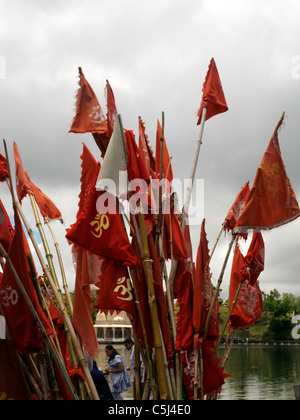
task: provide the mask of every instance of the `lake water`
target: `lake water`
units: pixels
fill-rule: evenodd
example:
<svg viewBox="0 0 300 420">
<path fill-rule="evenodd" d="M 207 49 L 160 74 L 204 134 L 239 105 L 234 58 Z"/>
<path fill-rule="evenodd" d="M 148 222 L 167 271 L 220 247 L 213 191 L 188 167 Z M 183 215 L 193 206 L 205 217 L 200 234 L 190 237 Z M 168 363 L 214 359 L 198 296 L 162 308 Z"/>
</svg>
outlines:
<svg viewBox="0 0 300 420">
<path fill-rule="evenodd" d="M 300 384 L 300 346 L 250 346 L 238 346 L 232 348 L 230 358 L 227 363 L 225 372 L 233 376 L 228 377 L 219 397 L 220 400 L 295 400 L 293 385 Z"/>
<path fill-rule="evenodd" d="M 293 386 L 300 383 L 300 346 L 264 346 L 241 345 L 232 348 L 230 357 L 226 366 L 225 372 L 232 376 L 227 378 L 221 394 L 218 398 L 220 400 L 295 400 Z M 104 351 L 105 345 L 101 345 L 97 361 L 104 370 L 108 362 Z M 114 346 L 123 358 L 127 367 L 129 367 L 129 351 L 126 350 L 122 344 Z M 122 395 L 124 399 L 133 399 L 133 390 L 131 389 Z"/>
</svg>

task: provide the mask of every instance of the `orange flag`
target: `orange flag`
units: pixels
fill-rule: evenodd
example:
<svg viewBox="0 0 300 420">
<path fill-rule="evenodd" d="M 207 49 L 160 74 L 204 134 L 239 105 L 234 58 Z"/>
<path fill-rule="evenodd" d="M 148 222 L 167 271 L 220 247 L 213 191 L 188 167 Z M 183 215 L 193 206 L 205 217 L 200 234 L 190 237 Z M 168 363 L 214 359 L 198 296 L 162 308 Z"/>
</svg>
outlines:
<svg viewBox="0 0 300 420">
<path fill-rule="evenodd" d="M 89 189 L 91 186 L 95 178 L 98 174 L 100 169 L 100 163 L 96 161 L 89 149 L 83 143 L 83 151 L 80 157 L 82 161 L 81 166 L 82 170 L 81 171 L 81 190 L 79 196 L 78 212 L 77 215 L 81 212 L 84 206 L 87 197 L 89 193 Z"/>
<path fill-rule="evenodd" d="M 15 167 L 16 181 L 16 185 L 17 195 L 20 202 L 20 203 L 27 194 L 33 194 L 33 192 L 32 188 L 23 168 L 21 157 L 16 143 L 14 141 L 13 145 L 14 151 Z"/>
<path fill-rule="evenodd" d="M 205 231 L 205 219 L 203 219 L 201 230 L 200 242 L 197 253 L 196 267 L 194 279 L 194 290 L 193 313 L 194 341 L 194 349 L 200 349 L 201 345 L 201 338 L 214 293 L 211 281 L 211 276 L 209 264 L 209 254 L 208 243 Z M 214 309 L 213 315 L 210 323 L 206 339 L 214 341 L 217 338 L 219 333 L 218 314 L 219 305 L 216 302 Z"/>
<path fill-rule="evenodd" d="M 241 273 L 242 277 L 242 281 L 247 280 L 253 285 L 254 285 L 258 278 L 260 274 L 264 269 L 265 252 L 265 248 L 263 238 L 261 232 L 254 232 L 253 235 L 252 240 L 245 258 L 245 264 L 242 268 Z"/>
<path fill-rule="evenodd" d="M 78 89 L 76 107 L 76 113 L 71 126 L 69 132 L 78 133 L 84 133 L 88 132 L 95 133 L 104 133 L 108 131 L 106 120 L 104 114 L 97 98 L 93 90 L 80 69 L 79 72 L 79 84 L 80 88 Z"/>
<path fill-rule="evenodd" d="M 6 264 L 0 286 L 0 301 L 12 338 L 16 347 L 17 352 L 24 353 L 32 353 L 38 351 L 41 347 L 43 342 L 43 338 L 33 317 L 14 277 L 9 266 Z M 11 261 L 40 319 L 43 324 L 47 334 L 51 335 L 53 331 L 48 320 L 39 303 L 37 295 L 33 285 L 28 262 L 26 256 L 30 251 L 21 222 L 17 212 L 15 212 L 15 232 L 11 242 L 8 254 Z"/>
<path fill-rule="evenodd" d="M 1 244 L 4 248 L 7 253 L 13 237 L 14 231 L 14 230 L 11 225 L 10 220 L 5 209 L 1 200 L 0 201 L 0 242 Z"/>
<path fill-rule="evenodd" d="M 0 154 L 0 182 L 4 182 L 6 178 L 10 177 L 9 176 L 8 171 L 7 162 L 5 158 L 5 157 Z"/>
<path fill-rule="evenodd" d="M 52 220 L 57 219 L 62 219 L 62 216 L 60 211 L 50 199 L 32 182 L 27 172 L 25 172 L 25 174 L 27 178 L 32 191 L 41 213 L 44 218 L 48 217 L 48 218 Z"/>
<path fill-rule="evenodd" d="M 278 130 L 282 123 L 283 115 L 276 127 L 267 149 L 264 155 L 261 163 L 257 171 L 254 183 L 251 189 L 242 212 L 236 224 L 235 230 L 240 231 L 247 229 L 271 229 L 285 224 L 295 219 L 300 216 L 300 211 L 298 203 L 285 169 L 280 150 L 278 138 Z"/>
<path fill-rule="evenodd" d="M 164 138 L 163 149 L 163 171 L 162 178 L 166 178 L 171 183 L 173 179 L 173 175 L 171 163 L 171 162 L 165 140 Z M 158 120 L 157 121 L 156 143 L 155 162 L 155 171 L 158 177 L 159 179 L 160 177 L 160 163 L 161 147 L 161 143 L 162 129 Z"/>
<path fill-rule="evenodd" d="M 145 124 L 142 120 L 140 116 L 139 117 L 139 146 L 140 152 L 143 158 L 148 174 L 150 174 L 150 170 L 151 168 L 154 172 L 155 170 L 155 160 L 153 156 L 153 152 L 150 146 L 149 142 L 148 137 L 145 132 Z"/>
<path fill-rule="evenodd" d="M 210 118 L 220 113 L 226 112 L 228 109 L 222 86 L 217 68 L 214 59 L 212 57 L 203 87 L 202 91 L 203 91 L 202 101 L 198 113 L 199 118 L 197 123 L 198 125 L 201 123 L 202 113 L 204 108 L 207 108 L 206 121 Z"/>
<path fill-rule="evenodd" d="M 235 329 L 238 328 L 246 328 L 256 322 L 261 317 L 263 306 L 262 295 L 259 287 L 259 283 L 257 280 L 254 285 L 247 279 L 243 281 L 242 274 L 242 270 L 245 265 L 245 258 L 242 254 L 237 244 L 236 246 L 232 264 L 232 268 L 230 282 L 229 304 L 229 308 L 231 308 L 238 288 L 241 281 L 243 282 L 238 298 L 230 318 L 231 328 Z"/>
<path fill-rule="evenodd" d="M 73 260 L 76 266 L 76 275 L 72 323 L 80 337 L 83 346 L 85 350 L 91 358 L 96 357 L 98 353 L 98 344 L 93 323 L 92 312 L 92 308 L 93 302 L 90 288 L 91 284 L 97 284 L 101 273 L 101 261 L 98 256 L 89 253 L 82 248 L 73 245 L 72 250 Z"/>
<path fill-rule="evenodd" d="M 226 228 L 228 231 L 233 230 L 240 215 L 245 205 L 246 200 L 250 191 L 249 186 L 249 180 L 239 192 L 234 202 L 229 210 L 227 215 L 223 224 Z"/>
<path fill-rule="evenodd" d="M 108 80 L 106 80 L 106 90 L 107 110 L 107 124 L 109 133 L 109 137 L 112 135 L 114 127 L 115 119 L 117 115 L 117 109 L 116 107 L 114 95 L 111 87 Z"/>
</svg>

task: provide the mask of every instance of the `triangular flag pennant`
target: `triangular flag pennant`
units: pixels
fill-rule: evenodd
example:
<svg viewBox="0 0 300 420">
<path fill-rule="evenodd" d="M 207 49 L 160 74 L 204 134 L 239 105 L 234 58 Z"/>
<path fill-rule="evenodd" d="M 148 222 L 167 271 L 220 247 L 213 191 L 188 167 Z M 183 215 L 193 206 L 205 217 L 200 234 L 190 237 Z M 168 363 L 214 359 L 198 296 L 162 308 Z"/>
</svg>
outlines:
<svg viewBox="0 0 300 420">
<path fill-rule="evenodd" d="M 248 229 L 272 229 L 285 224 L 299 217 L 300 211 L 296 197 L 286 172 L 284 164 L 281 155 L 278 138 L 278 130 L 281 125 L 283 120 L 283 116 L 277 125 L 261 163 L 256 173 L 254 183 L 251 189 L 242 212 L 236 224 L 235 231 L 239 232 Z"/>
<path fill-rule="evenodd" d="M 222 86 L 218 71 L 216 65 L 214 58 L 212 58 L 209 67 L 203 87 L 202 91 L 203 91 L 202 101 L 198 113 L 199 118 L 197 124 L 199 125 L 201 122 L 203 109 L 207 107 L 207 111 L 205 121 L 212 117 L 220 113 L 226 112 L 228 109 Z"/>
<path fill-rule="evenodd" d="M 14 141 L 13 145 L 14 153 L 15 164 L 16 184 L 17 195 L 20 202 L 21 203 L 24 197 L 29 193 L 29 194 L 33 194 L 33 192 L 32 188 L 23 168 L 21 157 L 16 143 Z"/>
<path fill-rule="evenodd" d="M 60 211 L 50 199 L 32 182 L 27 172 L 25 170 L 25 174 L 28 180 L 30 186 L 33 192 L 34 197 L 37 203 L 41 213 L 44 218 L 48 218 L 52 220 L 57 219 L 61 219 L 62 221 L 62 216 Z"/>
<path fill-rule="evenodd" d="M 79 74 L 79 84 L 80 88 L 78 89 L 76 105 L 76 112 L 69 132 L 76 133 L 84 133 L 88 132 L 95 133 L 104 133 L 108 131 L 106 120 L 103 112 L 95 93 L 86 79 L 80 67 Z"/>
</svg>

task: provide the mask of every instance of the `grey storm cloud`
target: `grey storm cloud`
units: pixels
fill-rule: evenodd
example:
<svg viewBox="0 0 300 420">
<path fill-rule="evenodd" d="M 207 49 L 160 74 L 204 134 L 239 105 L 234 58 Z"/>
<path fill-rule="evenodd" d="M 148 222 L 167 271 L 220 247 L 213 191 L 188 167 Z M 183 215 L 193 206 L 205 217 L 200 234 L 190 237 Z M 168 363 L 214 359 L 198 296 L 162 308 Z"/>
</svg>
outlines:
<svg viewBox="0 0 300 420">
<path fill-rule="evenodd" d="M 211 248 L 218 234 L 225 216 L 240 188 L 249 180 L 251 186 L 265 150 L 282 111 L 286 112 L 285 124 L 279 134 L 282 156 L 296 196 L 300 197 L 299 157 L 300 153 L 299 130 L 300 56 L 299 40 L 300 34 L 299 19 L 300 5 L 298 1 L 218 0 L 154 0 L 150 2 L 133 0 L 44 1 L 32 0 L 1 0 L 0 5 L 0 122 L 1 136 L 6 139 L 13 167 L 12 141 L 18 144 L 24 167 L 29 173 L 32 179 L 56 204 L 62 212 L 65 224 L 55 226 L 64 257 L 70 284 L 75 281 L 70 248 L 64 237 L 66 228 L 75 221 L 80 185 L 80 158 L 83 141 L 99 161 L 100 154 L 90 134 L 78 135 L 68 133 L 74 113 L 75 97 L 78 86 L 78 66 L 82 66 L 86 77 L 96 93 L 101 105 L 106 113 L 104 90 L 106 78 L 110 81 L 125 128 L 130 129 L 138 136 L 138 116 L 142 117 L 153 149 L 155 149 L 156 121 L 165 113 L 165 134 L 175 177 L 183 180 L 189 177 L 198 131 L 196 114 L 202 95 L 202 87 L 211 57 L 215 58 L 229 108 L 228 112 L 214 117 L 206 122 L 196 177 L 204 180 L 204 211 L 208 239 Z M 300 296 L 300 263 L 299 256 L 300 219 L 280 229 L 264 233 L 266 245 L 266 259 L 265 270 L 261 276 L 261 289 L 268 291 L 275 287 L 282 293 L 286 291 Z M 217 280 L 229 241 L 228 235 L 222 237 L 212 262 L 213 278 Z M 0 196 L 12 216 L 11 200 L 4 183 L 0 188 Z M 199 243 L 200 225 L 191 227 L 195 255 Z M 34 226 L 30 206 L 24 198 L 24 209 Z M 224 294 L 229 285 L 230 262 L 224 280 Z"/>
</svg>

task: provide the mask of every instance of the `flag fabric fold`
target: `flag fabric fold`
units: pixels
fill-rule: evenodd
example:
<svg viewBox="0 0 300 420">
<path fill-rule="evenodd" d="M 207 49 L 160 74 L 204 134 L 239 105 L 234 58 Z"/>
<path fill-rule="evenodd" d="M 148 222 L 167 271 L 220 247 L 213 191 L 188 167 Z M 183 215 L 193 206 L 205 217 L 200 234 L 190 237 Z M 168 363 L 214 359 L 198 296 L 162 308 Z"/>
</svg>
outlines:
<svg viewBox="0 0 300 420">
<path fill-rule="evenodd" d="M 278 131 L 283 121 L 283 115 L 281 119 L 278 123 L 260 164 L 257 170 L 254 182 L 247 199 L 243 210 L 236 224 L 235 231 L 238 232 L 249 229 L 272 229 L 281 226 L 294 220 L 300 216 L 300 209 L 296 197 L 285 169 L 281 154 L 278 138 Z"/>
<path fill-rule="evenodd" d="M 225 218 L 225 220 L 223 224 L 226 228 L 228 231 L 232 231 L 236 225 L 238 219 L 245 205 L 248 196 L 250 191 L 249 186 L 249 181 L 248 181 L 239 192 L 236 197 L 234 201 Z"/>
<path fill-rule="evenodd" d="M 110 195 L 110 203 L 112 207 L 106 214 L 99 213 L 97 209 L 97 200 L 104 194 L 109 195 L 106 193 L 96 191 L 94 186 L 95 181 L 89 190 L 83 209 L 77 216 L 75 224 L 71 225 L 67 232 L 66 237 L 68 240 L 80 246 L 86 250 L 103 258 L 107 258 L 116 261 L 116 263 L 131 267 L 135 266 L 137 262 L 137 258 L 129 241 L 119 213 L 116 197 Z"/>
<path fill-rule="evenodd" d="M 263 306 L 262 295 L 259 286 L 258 280 L 253 284 L 247 279 L 242 279 L 242 269 L 246 266 L 245 259 L 240 250 L 238 244 L 236 244 L 233 259 L 230 281 L 229 304 L 229 310 L 231 308 L 241 281 L 243 282 L 235 305 L 230 318 L 230 325 L 232 329 L 241 328 L 246 328 L 258 321 L 262 313 Z"/>
<path fill-rule="evenodd" d="M 36 201 L 41 213 L 44 218 L 48 218 L 51 220 L 57 219 L 61 219 L 62 221 L 62 216 L 60 211 L 48 196 L 41 191 L 31 180 L 27 172 L 25 170 L 25 174 L 27 178 L 34 197 Z"/>
<path fill-rule="evenodd" d="M 108 129 L 109 137 L 111 137 L 114 127 L 115 119 L 117 115 L 117 109 L 114 96 L 113 91 L 110 84 L 108 80 L 106 82 L 106 91 L 107 111 L 107 125 Z"/>
<path fill-rule="evenodd" d="M 98 298 L 95 303 L 94 307 L 102 311 L 100 312 L 117 311 L 125 311 L 134 323 L 137 317 L 135 302 L 135 298 L 127 268 L 123 266 L 116 265 L 113 261 L 105 260 L 103 263 L 98 285 L 99 289 L 97 292 Z"/>
<path fill-rule="evenodd" d="M 96 357 L 98 353 L 98 343 L 93 323 L 92 313 L 93 299 L 92 301 L 90 286 L 93 284 L 98 284 L 102 265 L 98 256 L 89 253 L 82 248 L 73 245 L 72 250 L 73 260 L 76 270 L 75 288 L 73 310 L 72 323 L 79 335 L 83 346 L 85 350 L 90 356 L 92 358 Z"/>
<path fill-rule="evenodd" d="M 171 162 L 168 151 L 165 139 L 164 138 L 163 145 L 163 155 L 162 178 L 168 180 L 171 185 L 173 178 L 173 174 Z M 160 167 L 161 145 L 162 129 L 158 119 L 157 121 L 156 143 L 155 158 L 155 171 L 159 179 L 160 179 Z"/>
<path fill-rule="evenodd" d="M 105 117 L 101 107 L 95 93 L 85 77 L 83 73 L 80 68 L 79 75 L 79 88 L 77 93 L 76 104 L 76 112 L 71 125 L 69 132 L 76 133 L 84 133 L 88 132 L 101 134 L 102 133 L 106 133 L 108 129 Z"/>
<path fill-rule="evenodd" d="M 14 231 L 7 213 L 3 204 L 1 200 L 0 201 L 0 242 L 7 253 L 13 237 Z"/>
<path fill-rule="evenodd" d="M 201 122 L 203 110 L 205 108 L 207 108 L 206 118 L 205 119 L 206 121 L 210 118 L 216 115 L 227 111 L 228 109 L 221 82 L 214 58 L 212 58 L 210 63 L 203 87 L 202 91 L 203 91 L 202 99 L 200 107 L 198 111 L 198 120 L 197 124 L 199 125 Z"/>
<path fill-rule="evenodd" d="M 196 267 L 195 271 L 194 282 L 193 316 L 194 340 L 194 347 L 199 350 L 201 346 L 203 330 L 213 297 L 214 293 L 211 281 L 211 276 L 209 264 L 209 254 L 208 243 L 205 231 L 205 219 L 203 219 L 201 227 L 200 241 L 197 253 Z M 219 332 L 218 315 L 219 306 L 217 301 L 214 308 L 213 315 L 210 322 L 206 338 L 208 340 L 214 341 L 218 336 Z"/>
<path fill-rule="evenodd" d="M 2 155 L 0 153 L 0 182 L 4 182 L 6 178 L 10 177 L 9 176 L 7 164 L 6 158 Z"/>
<path fill-rule="evenodd" d="M 14 277 L 8 264 L 6 263 L 0 287 L 0 295 L 1 303 L 9 329 L 17 351 L 24 354 L 36 352 L 41 348 L 43 338 Z M 30 268 L 26 256 L 30 251 L 18 214 L 15 211 L 15 232 L 9 250 L 8 254 L 11 261 L 45 329 L 47 334 L 51 335 L 53 331 L 48 320 L 39 303 L 30 274 Z"/>
<path fill-rule="evenodd" d="M 32 188 L 23 168 L 23 166 L 20 154 L 17 145 L 14 141 L 13 145 L 14 153 L 15 164 L 16 186 L 17 195 L 20 203 L 21 203 L 24 197 L 28 194 L 33 194 L 33 192 Z"/>
</svg>

